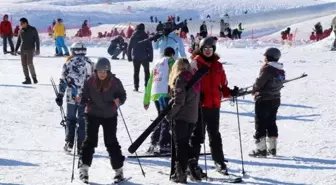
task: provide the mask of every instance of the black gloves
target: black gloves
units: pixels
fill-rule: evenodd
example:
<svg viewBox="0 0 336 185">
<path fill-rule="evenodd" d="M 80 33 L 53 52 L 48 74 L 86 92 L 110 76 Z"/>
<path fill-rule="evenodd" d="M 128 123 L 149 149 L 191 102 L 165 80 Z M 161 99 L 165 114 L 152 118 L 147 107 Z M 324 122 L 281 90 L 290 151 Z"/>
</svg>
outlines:
<svg viewBox="0 0 336 185">
<path fill-rule="evenodd" d="M 233 97 L 237 97 L 239 93 L 239 88 L 237 86 L 233 86 L 235 87 L 231 90 L 230 91 L 231 96 Z"/>
<path fill-rule="evenodd" d="M 55 98 L 56 103 L 58 106 L 62 106 L 63 102 L 63 94 L 59 93 L 58 94 L 56 100 Z"/>
</svg>

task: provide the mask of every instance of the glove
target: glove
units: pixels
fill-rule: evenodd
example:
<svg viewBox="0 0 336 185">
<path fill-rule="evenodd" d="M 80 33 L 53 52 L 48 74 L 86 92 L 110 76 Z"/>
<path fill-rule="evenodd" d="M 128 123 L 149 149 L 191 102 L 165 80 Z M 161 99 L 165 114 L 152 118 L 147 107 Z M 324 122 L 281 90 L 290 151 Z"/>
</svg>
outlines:
<svg viewBox="0 0 336 185">
<path fill-rule="evenodd" d="M 235 87 L 231 90 L 230 91 L 231 96 L 233 97 L 237 97 L 237 96 L 239 93 L 239 88 L 237 86 L 233 86 Z"/>
<path fill-rule="evenodd" d="M 58 106 L 62 106 L 63 102 L 63 94 L 59 93 L 58 94 L 56 100 L 55 98 L 56 103 Z"/>
</svg>

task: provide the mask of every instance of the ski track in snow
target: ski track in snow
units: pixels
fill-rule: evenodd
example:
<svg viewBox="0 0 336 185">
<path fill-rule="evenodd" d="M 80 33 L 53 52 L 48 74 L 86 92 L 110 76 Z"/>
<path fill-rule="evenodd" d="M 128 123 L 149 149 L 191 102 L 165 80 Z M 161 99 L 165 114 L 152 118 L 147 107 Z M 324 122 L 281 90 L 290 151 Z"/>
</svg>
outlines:
<svg viewBox="0 0 336 185">
<path fill-rule="evenodd" d="M 279 46 L 283 54 L 281 61 L 285 66 L 287 78 L 297 77 L 304 72 L 308 74 L 308 77 L 286 84 L 282 92 L 282 103 L 278 115 L 279 139 L 278 157 L 266 159 L 256 159 L 248 157 L 248 153 L 254 148 L 253 138 L 254 130 L 254 104 L 251 96 L 247 96 L 239 101 L 241 127 L 246 176 L 244 180 L 245 184 L 278 185 L 334 185 L 336 180 L 336 121 L 335 110 L 336 94 L 334 88 L 336 84 L 334 76 L 336 68 L 336 60 L 335 53 L 329 51 L 334 35 L 320 42 L 307 45 L 301 45 L 290 48 L 286 46 Z M 41 56 L 34 59 L 39 85 L 21 85 L 23 77 L 20 59 L 14 56 L 0 54 L 0 129 L 0 185 L 51 185 L 70 184 L 72 161 L 72 156 L 65 154 L 62 148 L 64 144 L 64 129 L 59 125 L 60 119 L 59 109 L 55 103 L 55 95 L 49 80 L 50 76 L 54 78 L 57 84 L 65 58 L 51 58 L 42 56 L 53 56 L 55 48 L 44 45 L 41 49 Z M 243 87 L 251 85 L 257 76 L 263 59 L 263 53 L 266 47 L 273 46 L 279 47 L 278 43 L 271 43 L 258 41 L 241 40 L 241 41 L 220 43 L 217 49 L 222 61 L 229 62 L 224 66 L 227 75 L 230 87 L 236 85 Z M 133 140 L 149 125 L 151 119 L 156 118 L 156 111 L 153 104 L 147 112 L 142 107 L 143 94 L 133 92 L 133 64 L 122 60 L 112 62 L 112 70 L 121 80 L 127 92 L 127 101 L 121 108 Z M 241 172 L 240 152 L 237 126 L 236 109 L 229 101 L 222 104 L 220 129 L 223 141 L 223 147 L 230 171 L 236 174 Z M 159 174 L 158 171 L 169 172 L 170 166 L 170 159 L 166 158 L 162 159 L 155 158 L 151 159 L 140 159 L 146 173 L 146 179 L 142 176 L 136 159 L 126 159 L 125 164 L 125 177 L 134 177 L 123 184 L 128 185 L 138 185 L 142 184 L 151 185 L 173 184 L 166 175 Z M 90 171 L 90 180 L 96 185 L 108 184 L 112 182 L 114 173 L 110 166 L 108 156 L 103 143 L 102 132 L 100 132 L 99 142 Z M 118 118 L 118 136 L 124 155 L 128 155 L 127 149 L 130 142 L 121 118 Z M 99 55 L 108 57 L 105 47 L 88 47 L 88 54 L 95 61 Z M 213 171 L 214 164 L 208 156 L 209 177 L 221 177 Z M 303 23 L 292 25 L 304 31 L 308 25 L 313 25 L 317 20 L 312 20 Z M 139 149 L 138 154 L 144 153 L 149 145 L 148 139 Z M 16 1 L 11 2 L 38 3 L 44 3 L 49 4 L 53 1 Z M 330 22 L 332 15 L 318 19 L 324 23 Z M 1 9 L 13 6 L 4 1 L 0 1 Z M 224 184 L 217 182 L 192 183 L 193 184 Z M 134 2 L 134 4 L 144 4 L 152 1 Z M 59 5 L 71 2 L 63 0 L 58 2 Z M 144 84 L 142 71 L 139 84 Z M 204 169 L 203 156 L 199 162 Z M 78 173 L 76 169 L 74 178 L 78 179 Z M 76 179 L 73 184 L 80 184 Z M 92 4 L 99 2 L 91 0 Z M 286 4 L 291 1 L 282 1 Z M 306 4 L 314 2 L 309 0 Z M 76 3 L 85 1 L 72 1 Z M 144 91 L 142 86 L 139 91 Z M 154 54 L 158 59 L 158 53 Z M 125 4 L 130 2 L 125 0 Z M 248 1 L 252 3 L 258 1 Z"/>
</svg>

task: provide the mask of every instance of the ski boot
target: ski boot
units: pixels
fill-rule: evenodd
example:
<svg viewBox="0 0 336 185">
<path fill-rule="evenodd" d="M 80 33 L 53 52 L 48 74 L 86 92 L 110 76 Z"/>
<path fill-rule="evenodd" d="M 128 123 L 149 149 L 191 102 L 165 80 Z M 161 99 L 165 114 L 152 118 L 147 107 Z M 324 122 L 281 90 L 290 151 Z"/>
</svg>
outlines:
<svg viewBox="0 0 336 185">
<path fill-rule="evenodd" d="M 79 166 L 79 177 L 82 182 L 88 184 L 89 182 L 89 176 L 88 174 L 89 166 L 84 164 L 81 164 L 80 168 Z"/>
<path fill-rule="evenodd" d="M 228 170 L 226 164 L 223 162 L 215 162 L 216 171 L 222 174 L 223 175 L 229 175 L 228 172 Z"/>
<path fill-rule="evenodd" d="M 180 162 L 176 162 L 175 165 L 175 172 L 171 177 L 171 181 L 172 181 L 176 183 L 188 184 L 187 183 L 187 176 L 186 172 L 182 170 L 182 168 L 179 163 Z"/>
<path fill-rule="evenodd" d="M 157 149 L 156 148 L 157 146 L 153 144 L 151 144 L 146 152 L 148 154 L 153 154 Z"/>
<path fill-rule="evenodd" d="M 122 167 L 118 169 L 115 169 L 114 183 L 118 183 L 124 180 L 123 170 Z"/>
<path fill-rule="evenodd" d="M 64 148 L 63 146 L 64 151 L 70 153 L 72 151 L 73 147 L 73 143 L 71 142 L 66 142 Z"/>
<path fill-rule="evenodd" d="M 65 56 L 61 53 L 57 53 L 56 52 L 55 57 L 62 57 Z"/>
<path fill-rule="evenodd" d="M 263 158 L 267 157 L 267 151 L 266 142 L 266 138 L 264 137 L 259 139 L 258 138 L 255 142 L 256 146 L 256 149 L 252 151 L 249 155 L 251 157 Z"/>
<path fill-rule="evenodd" d="M 63 55 L 67 56 L 70 56 L 69 52 L 67 52 Z"/>
<path fill-rule="evenodd" d="M 135 92 L 139 92 L 139 89 L 138 91 L 139 88 L 134 88 L 133 92 L 134 91 Z"/>
<path fill-rule="evenodd" d="M 270 137 L 272 138 L 267 138 L 267 151 L 269 155 L 276 156 L 276 152 L 278 151 L 276 151 L 277 145 L 277 138 L 275 137 Z"/>
<path fill-rule="evenodd" d="M 31 79 L 29 78 L 25 78 L 27 79 L 23 82 L 21 83 L 24 84 L 32 84 Z"/>
<path fill-rule="evenodd" d="M 112 60 L 119 60 L 119 58 L 117 57 L 112 57 Z"/>
<path fill-rule="evenodd" d="M 190 176 L 190 180 L 195 182 L 199 182 L 202 181 L 202 173 L 203 173 L 201 168 L 198 165 L 196 160 L 194 159 L 190 159 L 188 163 L 188 169 L 187 167 Z"/>
</svg>

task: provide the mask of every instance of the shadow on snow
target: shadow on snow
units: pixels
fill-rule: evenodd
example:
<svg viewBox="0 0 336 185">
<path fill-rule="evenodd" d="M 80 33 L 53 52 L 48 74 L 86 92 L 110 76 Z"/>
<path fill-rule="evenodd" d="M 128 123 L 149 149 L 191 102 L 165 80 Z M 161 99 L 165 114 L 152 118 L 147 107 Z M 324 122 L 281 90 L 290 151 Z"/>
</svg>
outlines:
<svg viewBox="0 0 336 185">
<path fill-rule="evenodd" d="M 0 87 L 10 87 L 21 88 L 25 88 L 34 89 L 37 87 L 34 87 L 26 85 L 18 85 L 4 84 L 0 84 Z"/>
<path fill-rule="evenodd" d="M 18 160 L 4 159 L 0 158 L 0 166 L 39 166 L 36 164 L 26 162 L 16 161 Z"/>
<path fill-rule="evenodd" d="M 300 108 L 311 109 L 315 109 L 315 107 L 309 106 L 304 105 L 294 104 L 281 103 L 280 108 L 281 106 L 286 107 Z M 239 99 L 238 100 L 239 103 L 250 104 L 254 104 L 255 102 L 251 100 Z"/>
</svg>

